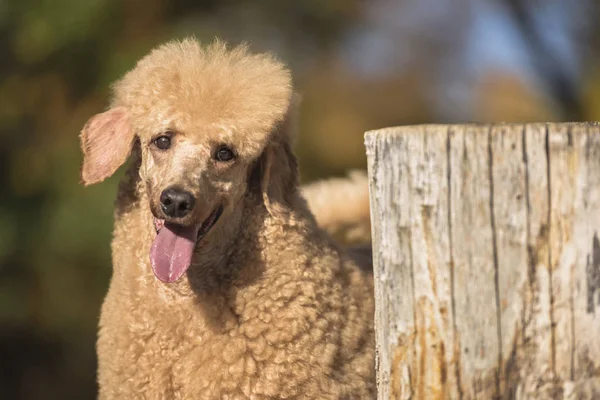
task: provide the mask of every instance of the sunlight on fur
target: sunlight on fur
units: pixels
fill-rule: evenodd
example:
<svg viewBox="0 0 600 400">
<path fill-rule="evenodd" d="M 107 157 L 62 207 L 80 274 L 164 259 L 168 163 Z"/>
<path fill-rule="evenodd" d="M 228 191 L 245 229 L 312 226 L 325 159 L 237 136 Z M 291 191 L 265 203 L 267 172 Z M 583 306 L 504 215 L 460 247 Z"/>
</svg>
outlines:
<svg viewBox="0 0 600 400">
<path fill-rule="evenodd" d="M 82 181 L 87 185 L 103 181 L 129 158 L 133 159 L 120 185 L 115 207 L 112 280 L 102 308 L 97 346 L 99 399 L 159 398 L 362 399 L 375 397 L 374 310 L 370 252 L 347 250 L 330 236 L 343 230 L 348 241 L 369 243 L 369 209 L 366 177 L 360 173 L 299 188 L 297 160 L 293 152 L 295 102 L 289 71 L 270 54 L 252 54 L 245 46 L 229 49 L 219 40 L 203 48 L 195 39 L 167 43 L 154 50 L 113 86 L 114 96 L 109 109 L 90 118 L 80 134 L 83 154 Z"/>
</svg>

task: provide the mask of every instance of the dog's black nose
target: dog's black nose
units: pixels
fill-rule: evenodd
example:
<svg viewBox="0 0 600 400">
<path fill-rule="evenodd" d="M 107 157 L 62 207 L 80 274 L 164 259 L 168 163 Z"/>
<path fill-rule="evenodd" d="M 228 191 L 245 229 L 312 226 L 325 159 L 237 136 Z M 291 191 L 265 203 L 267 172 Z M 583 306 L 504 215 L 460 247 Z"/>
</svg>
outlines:
<svg viewBox="0 0 600 400">
<path fill-rule="evenodd" d="M 161 208 L 166 215 L 173 218 L 180 218 L 186 216 L 194 207 L 195 201 L 194 197 L 191 193 L 176 187 L 169 187 L 162 192 L 160 198 Z"/>
</svg>

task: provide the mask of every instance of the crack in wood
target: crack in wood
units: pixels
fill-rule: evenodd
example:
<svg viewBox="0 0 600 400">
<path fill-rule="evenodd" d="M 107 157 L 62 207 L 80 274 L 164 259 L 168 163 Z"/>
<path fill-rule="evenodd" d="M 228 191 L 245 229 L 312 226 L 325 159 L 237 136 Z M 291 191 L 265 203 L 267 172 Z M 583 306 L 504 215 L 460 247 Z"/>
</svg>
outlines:
<svg viewBox="0 0 600 400">
<path fill-rule="evenodd" d="M 498 344 L 498 365 L 496 373 L 496 396 L 499 397 L 501 392 L 501 381 L 500 372 L 502 368 L 503 353 L 502 344 L 502 323 L 499 279 L 498 242 L 494 203 L 494 180 L 493 175 L 494 169 L 492 139 L 492 130 L 490 127 L 487 134 L 488 145 L 487 150 L 488 154 L 488 175 L 490 191 L 489 197 L 490 226 L 492 234 L 492 250 L 494 269 L 494 277 L 495 293 L 497 330 Z"/>
<path fill-rule="evenodd" d="M 594 314 L 595 312 L 595 299 L 598 305 L 600 305 L 600 241 L 597 232 L 594 233 L 592 240 L 592 245 L 591 258 L 589 253 L 587 256 L 586 273 L 587 303 L 587 313 Z"/>
<path fill-rule="evenodd" d="M 549 284 L 550 314 L 551 344 L 551 365 L 553 376 L 556 376 L 556 339 L 555 341 L 556 331 L 554 313 L 554 300 L 553 277 L 553 263 L 552 246 L 548 245 L 548 252 Z M 553 207 L 552 196 L 551 154 L 550 147 L 550 134 L 548 125 L 546 123 L 545 134 L 545 148 L 546 156 L 548 199 L 548 214 L 547 218 L 548 234 L 548 243 L 551 243 L 553 239 L 551 227 L 552 225 L 552 211 Z"/>
<path fill-rule="evenodd" d="M 460 364 L 461 366 L 460 338 L 456 323 L 457 318 L 456 307 L 456 299 L 454 249 L 452 230 L 452 221 L 451 214 L 449 211 L 447 214 L 448 233 L 449 247 L 449 264 L 450 282 L 451 304 L 453 339 L 454 337 L 453 350 L 455 378 L 457 383 L 457 391 L 459 400 L 463 400 L 463 395 Z M 452 129 L 448 127 L 446 130 L 446 160 L 447 172 L 446 176 L 447 182 L 447 210 L 453 210 L 452 197 L 452 183 L 451 185 L 452 169 L 451 144 L 453 134 Z"/>
</svg>

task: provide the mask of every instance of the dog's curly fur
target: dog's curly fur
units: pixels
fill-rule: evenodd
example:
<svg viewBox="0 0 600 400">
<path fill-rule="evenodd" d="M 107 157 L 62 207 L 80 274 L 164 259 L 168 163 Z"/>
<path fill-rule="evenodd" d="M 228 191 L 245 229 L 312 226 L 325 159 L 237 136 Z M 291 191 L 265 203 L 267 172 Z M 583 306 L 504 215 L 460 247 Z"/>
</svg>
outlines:
<svg viewBox="0 0 600 400">
<path fill-rule="evenodd" d="M 82 181 L 90 185 L 108 177 L 133 154 L 131 164 L 121 184 L 116 202 L 113 253 L 113 276 L 101 313 L 97 350 L 99 362 L 98 378 L 100 399 L 235 399 L 329 399 L 374 398 L 375 390 L 372 275 L 360 269 L 354 260 L 319 227 L 298 187 L 296 159 L 292 152 L 293 96 L 289 71 L 269 55 L 251 55 L 245 47 L 229 49 L 220 41 L 203 48 L 194 38 L 161 46 L 142 59 L 134 69 L 114 85 L 114 97 L 110 110 L 92 117 L 80 134 L 83 154 Z M 202 221 L 218 203 L 223 206 L 222 217 L 195 248 L 192 264 L 182 279 L 170 284 L 161 283 L 152 273 L 148 251 L 156 235 L 152 220 L 161 212 L 156 206 L 160 192 L 173 183 L 187 187 L 197 197 L 197 211 L 181 224 Z M 220 165 L 210 158 L 214 148 L 224 142 L 235 149 L 236 161 Z M 153 138 L 166 131 L 172 132 L 172 149 L 162 152 L 153 146 Z M 313 207 L 327 207 L 315 187 L 305 190 Z M 337 219 L 354 218 L 323 212 L 329 225 Z"/>
</svg>

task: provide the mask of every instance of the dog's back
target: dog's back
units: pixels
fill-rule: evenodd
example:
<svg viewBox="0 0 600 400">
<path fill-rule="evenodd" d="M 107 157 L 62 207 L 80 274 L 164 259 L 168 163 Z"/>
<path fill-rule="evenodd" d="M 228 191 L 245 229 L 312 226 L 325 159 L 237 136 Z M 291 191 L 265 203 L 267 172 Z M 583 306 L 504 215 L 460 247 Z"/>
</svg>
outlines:
<svg viewBox="0 0 600 400">
<path fill-rule="evenodd" d="M 349 173 L 347 177 L 324 179 L 302 186 L 302 193 L 319 226 L 341 242 L 347 245 L 370 245 L 370 217 L 368 181 L 367 174 L 362 171 L 354 170 Z"/>
</svg>

